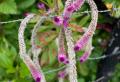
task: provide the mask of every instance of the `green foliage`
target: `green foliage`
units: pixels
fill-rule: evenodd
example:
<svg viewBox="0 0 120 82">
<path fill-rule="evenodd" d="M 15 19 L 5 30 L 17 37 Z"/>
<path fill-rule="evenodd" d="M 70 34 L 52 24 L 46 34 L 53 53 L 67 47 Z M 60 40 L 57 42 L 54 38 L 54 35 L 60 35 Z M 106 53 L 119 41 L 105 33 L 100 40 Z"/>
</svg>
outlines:
<svg viewBox="0 0 120 82">
<path fill-rule="evenodd" d="M 19 0 L 22 2 L 20 2 L 18 7 L 21 9 L 26 9 L 31 6 L 35 3 L 35 0 L 21 0 L 23 1 Z"/>
<path fill-rule="evenodd" d="M 14 0 L 6 0 L 0 3 L 0 13 L 7 14 L 16 14 L 17 12 L 17 8 L 16 4 Z"/>
</svg>

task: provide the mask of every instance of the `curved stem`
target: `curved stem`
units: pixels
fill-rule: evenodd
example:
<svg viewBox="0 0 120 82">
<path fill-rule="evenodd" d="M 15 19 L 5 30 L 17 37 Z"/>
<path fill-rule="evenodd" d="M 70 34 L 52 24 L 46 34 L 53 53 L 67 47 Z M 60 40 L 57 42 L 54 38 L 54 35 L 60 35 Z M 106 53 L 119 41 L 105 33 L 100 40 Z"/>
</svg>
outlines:
<svg viewBox="0 0 120 82">
<path fill-rule="evenodd" d="M 34 14 L 32 14 L 28 15 L 25 19 L 24 18 L 20 25 L 18 36 L 19 45 L 20 51 L 20 56 L 24 62 L 27 66 L 31 73 L 36 82 L 46 82 L 42 80 L 44 79 L 41 77 L 41 73 L 37 68 L 36 66 L 33 62 L 29 55 L 27 55 L 26 51 L 26 47 L 24 39 L 24 33 L 26 26 L 30 19 L 34 17 Z"/>
<path fill-rule="evenodd" d="M 33 61 L 35 64 L 38 70 L 40 70 L 41 74 L 42 74 L 43 82 L 46 82 L 45 77 L 40 66 L 39 61 L 39 54 L 41 53 L 42 49 L 41 48 L 37 48 L 37 45 L 35 43 L 35 39 L 37 35 L 37 32 L 42 23 L 45 21 L 46 17 L 47 16 L 43 16 L 43 18 L 42 16 L 38 22 L 37 22 L 32 31 L 31 39 L 32 49 L 33 57 Z"/>
<path fill-rule="evenodd" d="M 70 82 L 79 82 L 77 81 L 77 77 L 76 64 L 76 58 L 75 56 L 74 45 L 72 40 L 71 31 L 67 29 L 69 28 L 65 28 L 64 31 L 65 31 L 65 35 L 67 43 L 68 49 L 68 59 L 69 61 L 67 69 L 68 70 L 68 74 Z"/>
<path fill-rule="evenodd" d="M 93 0 L 87 0 L 88 4 L 89 4 L 92 11 L 92 19 L 88 28 L 88 29 L 84 34 L 77 42 L 75 45 L 75 50 L 78 51 L 80 50 L 86 45 L 90 38 L 92 38 L 93 35 L 95 30 L 96 30 L 96 28 L 98 17 L 98 12 L 97 7 Z"/>
</svg>

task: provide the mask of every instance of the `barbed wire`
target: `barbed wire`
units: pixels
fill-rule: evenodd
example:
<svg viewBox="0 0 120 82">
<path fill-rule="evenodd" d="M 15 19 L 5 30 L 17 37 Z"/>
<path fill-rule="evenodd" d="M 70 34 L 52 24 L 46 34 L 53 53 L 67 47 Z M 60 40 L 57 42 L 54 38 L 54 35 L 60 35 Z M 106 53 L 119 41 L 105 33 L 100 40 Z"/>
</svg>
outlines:
<svg viewBox="0 0 120 82">
<path fill-rule="evenodd" d="M 89 57 L 88 60 L 97 60 L 104 59 L 110 57 L 115 56 L 120 54 L 120 51 L 118 51 L 118 52 L 113 54 L 105 55 L 98 57 L 93 57 L 95 58 Z M 67 65 L 64 65 L 56 69 L 52 69 L 48 71 L 44 71 L 44 74 L 48 74 L 62 70 L 67 67 L 65 66 Z M 79 58 L 75 59 L 78 61 L 79 61 Z"/>
<path fill-rule="evenodd" d="M 15 20 L 8 21 L 2 22 L 0 22 L 0 24 L 5 24 L 17 22 L 20 22 L 24 19 L 17 19 Z"/>
<path fill-rule="evenodd" d="M 119 11 L 120 9 L 120 8 L 112 8 L 111 10 L 107 9 L 109 10 L 103 10 L 97 12 L 102 13 L 103 13 L 115 11 Z M 24 19 L 17 19 L 15 20 L 8 21 L 2 22 L 0 22 L 0 24 L 5 24 L 17 22 L 20 22 Z M 88 14 L 92 12 L 93 11 L 91 11 L 85 10 L 87 11 L 80 12 L 76 12 L 73 14 Z M 53 17 L 52 15 L 51 17 Z"/>
<path fill-rule="evenodd" d="M 113 8 L 111 9 L 98 11 L 98 13 L 104 13 L 114 11 L 119 11 L 120 9 L 120 8 Z M 91 13 L 93 11 L 89 11 L 87 10 L 83 12 L 80 12 L 80 13 L 85 14 Z M 79 11 L 78 13 L 79 15 Z"/>
</svg>

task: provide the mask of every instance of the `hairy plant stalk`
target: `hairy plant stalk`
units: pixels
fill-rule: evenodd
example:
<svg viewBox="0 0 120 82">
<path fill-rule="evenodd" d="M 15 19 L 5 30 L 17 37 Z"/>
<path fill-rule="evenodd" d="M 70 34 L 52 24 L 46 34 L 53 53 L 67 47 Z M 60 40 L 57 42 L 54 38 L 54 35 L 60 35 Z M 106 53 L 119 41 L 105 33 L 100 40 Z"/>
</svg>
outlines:
<svg viewBox="0 0 120 82">
<path fill-rule="evenodd" d="M 83 4 L 84 4 L 85 0 L 74 0 L 76 1 L 72 0 L 67 0 L 66 3 L 66 5 L 64 9 L 63 14 L 64 20 L 66 18 L 70 18 L 70 17 L 73 13 L 75 10 L 80 9 Z"/>
<path fill-rule="evenodd" d="M 65 3 L 65 7 L 66 7 L 73 3 L 73 1 L 76 1 L 74 0 L 67 0 Z"/>
<path fill-rule="evenodd" d="M 68 72 L 67 73 L 67 68 L 63 69 L 63 70 L 58 72 L 58 78 L 59 82 L 64 82 L 64 78 L 67 76 Z"/>
<path fill-rule="evenodd" d="M 64 30 L 65 29 L 61 28 L 58 39 L 59 46 L 58 51 L 61 52 L 65 53 L 65 49 L 64 38 L 65 38 L 64 35 Z"/>
<path fill-rule="evenodd" d="M 87 1 L 90 6 L 92 13 L 92 19 L 88 28 L 88 29 L 84 34 L 77 42 L 75 45 L 75 48 L 73 48 L 77 51 L 81 50 L 87 43 L 89 40 L 89 39 L 93 37 L 94 32 L 96 29 L 97 22 L 98 18 L 98 12 L 97 7 L 93 0 L 87 0 Z"/>
<path fill-rule="evenodd" d="M 63 13 L 63 23 L 64 27 L 68 27 L 69 21 L 70 18 L 74 11 L 75 11 L 81 8 L 82 5 L 84 4 L 85 0 L 76 0 L 72 3 L 68 4 L 68 6 L 65 6 Z"/>
<path fill-rule="evenodd" d="M 42 80 L 44 79 L 41 77 L 41 72 L 39 71 L 34 63 L 30 57 L 26 52 L 26 47 L 24 39 L 24 33 L 26 26 L 30 19 L 34 17 L 34 14 L 32 14 L 28 15 L 25 19 L 24 18 L 20 25 L 18 36 L 19 45 L 20 51 L 20 56 L 24 62 L 27 66 L 31 73 L 36 82 L 46 82 Z"/>
<path fill-rule="evenodd" d="M 37 32 L 42 23 L 45 21 L 46 17 L 47 16 L 42 16 L 38 22 L 37 22 L 32 31 L 31 39 L 32 49 L 33 57 L 33 61 L 38 69 L 39 70 L 40 70 L 43 80 L 43 82 L 46 82 L 45 77 L 40 66 L 39 61 L 39 54 L 41 53 L 42 49 L 41 48 L 37 48 L 37 46 L 35 42 L 36 36 L 37 36 Z"/>
<path fill-rule="evenodd" d="M 92 38 L 90 38 L 85 48 L 85 52 L 84 53 L 80 58 L 80 62 L 82 63 L 86 61 L 89 57 L 91 54 L 93 48 L 92 45 Z"/>
<path fill-rule="evenodd" d="M 58 39 L 58 58 L 59 62 L 61 62 L 65 64 L 69 63 L 68 62 L 67 56 L 66 56 L 65 43 L 64 44 L 65 40 L 64 34 L 64 30 L 65 29 L 61 28 Z"/>
<path fill-rule="evenodd" d="M 77 77 L 76 64 L 76 59 L 75 54 L 73 41 L 71 40 L 73 40 L 71 35 L 71 31 L 67 28 L 64 28 L 65 34 L 66 39 L 68 48 L 68 58 L 69 62 L 67 67 L 69 79 L 70 82 L 79 82 L 77 81 Z"/>
<path fill-rule="evenodd" d="M 58 82 L 64 82 L 64 78 L 59 78 L 58 76 Z"/>
<path fill-rule="evenodd" d="M 33 16 L 35 15 L 31 14 L 29 15 L 24 19 L 23 20 L 20 25 L 18 32 L 20 32 L 18 34 L 18 38 L 20 51 L 20 56 L 26 55 L 26 47 L 24 39 L 24 32 L 27 24 L 32 17 L 33 19 Z"/>
</svg>

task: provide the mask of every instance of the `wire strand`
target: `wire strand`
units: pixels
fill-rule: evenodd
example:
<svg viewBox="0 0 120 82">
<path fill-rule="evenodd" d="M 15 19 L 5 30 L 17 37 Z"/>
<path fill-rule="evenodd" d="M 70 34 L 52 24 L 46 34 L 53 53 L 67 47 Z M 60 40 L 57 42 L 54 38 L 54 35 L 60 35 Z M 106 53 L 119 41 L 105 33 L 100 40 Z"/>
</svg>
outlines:
<svg viewBox="0 0 120 82">
<path fill-rule="evenodd" d="M 120 51 L 118 51 L 118 52 L 113 54 L 100 56 L 101 57 L 95 57 L 93 58 L 89 57 L 88 60 L 98 60 L 107 58 L 112 56 L 119 55 L 120 53 Z M 63 66 L 56 69 L 48 70 L 49 71 L 44 71 L 44 74 L 51 74 L 51 73 L 59 71 L 67 67 L 65 66 L 67 65 L 63 65 Z M 78 61 L 79 61 L 79 58 L 75 59 Z"/>
<path fill-rule="evenodd" d="M 0 24 L 5 24 L 17 22 L 21 22 L 23 19 L 17 19 L 15 20 L 8 21 L 0 22 Z M 104 13 L 114 11 L 120 11 L 120 8 L 112 8 L 112 10 L 105 10 L 97 11 L 100 13 Z M 92 12 L 87 10 L 86 11 L 80 12 L 76 12 L 73 14 L 88 14 Z M 55 16 L 50 16 L 53 17 Z"/>
</svg>

